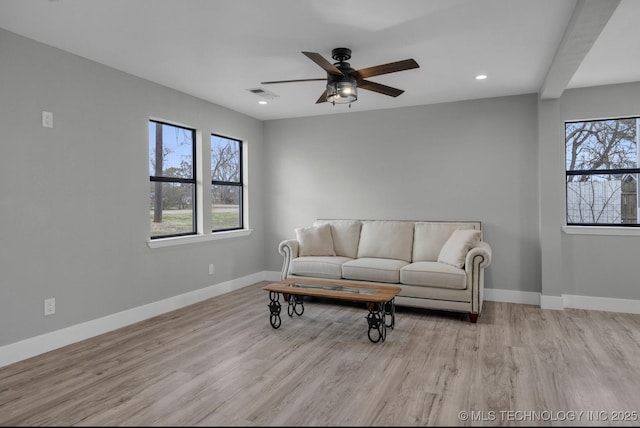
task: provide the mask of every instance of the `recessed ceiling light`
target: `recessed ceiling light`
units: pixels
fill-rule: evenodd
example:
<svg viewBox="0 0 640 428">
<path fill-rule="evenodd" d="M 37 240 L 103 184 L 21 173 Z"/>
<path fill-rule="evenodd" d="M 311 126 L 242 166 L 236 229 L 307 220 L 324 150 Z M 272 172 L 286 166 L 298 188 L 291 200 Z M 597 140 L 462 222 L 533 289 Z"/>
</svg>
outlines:
<svg viewBox="0 0 640 428">
<path fill-rule="evenodd" d="M 264 100 L 260 100 L 259 103 L 259 104 L 264 105 L 268 104 L 268 102 Z"/>
<path fill-rule="evenodd" d="M 476 75 L 475 78 L 477 80 L 483 80 L 487 78 L 488 76 L 484 74 L 478 74 L 480 75 Z"/>
</svg>

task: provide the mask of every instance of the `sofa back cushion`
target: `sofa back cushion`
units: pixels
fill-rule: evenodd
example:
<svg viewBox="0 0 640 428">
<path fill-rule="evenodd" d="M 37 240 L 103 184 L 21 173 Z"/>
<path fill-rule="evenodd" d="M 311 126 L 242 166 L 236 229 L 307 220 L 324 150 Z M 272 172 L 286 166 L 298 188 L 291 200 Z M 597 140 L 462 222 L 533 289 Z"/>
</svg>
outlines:
<svg viewBox="0 0 640 428">
<path fill-rule="evenodd" d="M 411 262 L 414 229 L 414 222 L 397 221 L 368 220 L 362 222 L 362 226 L 360 236 L 360 241 L 358 247 L 357 257 L 382 258 L 402 260 L 407 262 Z"/>
<path fill-rule="evenodd" d="M 414 236 L 412 262 L 427 261 L 437 261 L 442 248 L 456 229 L 471 229 L 480 230 L 480 222 L 416 222 Z"/>
<path fill-rule="evenodd" d="M 358 246 L 360 237 L 361 227 L 361 222 L 357 220 L 329 220 L 319 219 L 314 222 L 314 226 L 329 224 L 333 240 L 334 249 L 337 256 L 353 258 L 357 257 Z"/>
</svg>

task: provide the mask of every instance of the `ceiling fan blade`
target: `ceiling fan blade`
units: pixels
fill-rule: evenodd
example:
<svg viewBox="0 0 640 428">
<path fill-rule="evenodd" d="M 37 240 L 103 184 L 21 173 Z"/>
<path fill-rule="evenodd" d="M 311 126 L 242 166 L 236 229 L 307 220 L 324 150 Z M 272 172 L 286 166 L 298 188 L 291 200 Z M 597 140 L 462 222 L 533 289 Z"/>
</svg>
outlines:
<svg viewBox="0 0 640 428">
<path fill-rule="evenodd" d="M 327 90 L 325 89 L 321 96 L 320 96 L 316 102 L 316 104 L 320 103 L 327 102 Z"/>
<path fill-rule="evenodd" d="M 291 80 L 271 81 L 261 82 L 261 84 L 272 84 L 287 83 L 297 82 L 318 81 L 325 81 L 328 79 L 324 78 L 312 78 L 310 79 L 303 79 Z"/>
<path fill-rule="evenodd" d="M 327 60 L 318 53 L 310 52 L 305 52 L 301 52 L 317 64 L 322 68 L 328 73 L 337 76 L 343 77 L 344 75 L 340 70 Z"/>
<path fill-rule="evenodd" d="M 361 69 L 351 73 L 353 75 L 357 78 L 362 79 L 385 74 L 401 71 L 417 68 L 419 68 L 419 66 L 415 60 L 411 59 L 404 60 L 395 62 L 366 68 Z"/>
<path fill-rule="evenodd" d="M 359 88 L 368 90 L 390 96 L 396 97 L 402 94 L 404 90 L 399 89 L 366 80 L 362 80 L 357 83 Z"/>
</svg>

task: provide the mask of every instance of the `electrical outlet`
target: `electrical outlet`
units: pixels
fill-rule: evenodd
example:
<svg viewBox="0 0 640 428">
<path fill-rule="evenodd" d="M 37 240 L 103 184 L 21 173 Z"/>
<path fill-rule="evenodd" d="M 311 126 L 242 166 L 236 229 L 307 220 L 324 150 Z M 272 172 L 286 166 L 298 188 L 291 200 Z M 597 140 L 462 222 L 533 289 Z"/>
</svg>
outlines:
<svg viewBox="0 0 640 428">
<path fill-rule="evenodd" d="M 55 314 L 55 298 L 49 298 L 44 300 L 44 315 L 46 316 Z"/>
<path fill-rule="evenodd" d="M 46 111 L 42 111 L 42 126 L 48 128 L 53 128 L 53 113 L 51 112 Z"/>
<path fill-rule="evenodd" d="M 209 275 L 213 275 L 214 273 L 214 264 L 212 263 L 213 264 L 209 264 Z"/>
</svg>

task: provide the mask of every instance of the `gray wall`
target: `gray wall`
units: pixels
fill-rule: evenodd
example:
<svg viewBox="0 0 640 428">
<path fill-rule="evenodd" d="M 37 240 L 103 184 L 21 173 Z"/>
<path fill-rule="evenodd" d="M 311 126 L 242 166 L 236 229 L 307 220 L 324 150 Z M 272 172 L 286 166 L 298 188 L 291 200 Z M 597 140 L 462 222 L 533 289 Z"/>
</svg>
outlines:
<svg viewBox="0 0 640 428">
<path fill-rule="evenodd" d="M 632 236 L 569 235 L 562 232 L 561 227 L 565 214 L 564 205 L 557 206 L 551 211 L 546 224 L 547 228 L 555 231 L 556 238 L 560 243 L 560 287 L 549 286 L 558 292 L 549 294 L 563 294 L 640 300 L 640 280 L 637 269 L 640 237 Z M 640 83 L 625 84 L 570 90 L 566 91 L 557 103 L 558 113 L 552 127 L 564 129 L 564 120 L 576 120 L 610 118 L 640 115 Z M 564 152 L 558 165 L 558 159 L 548 158 L 549 171 L 554 170 L 554 175 L 560 175 L 560 183 L 564 183 Z M 558 191 L 544 186 L 541 190 L 541 198 L 557 198 L 550 193 Z M 564 187 L 560 185 L 561 197 L 564 202 Z M 549 141 L 541 141 L 541 146 L 553 144 Z M 564 149 L 564 141 L 560 141 L 562 151 Z M 546 201 L 553 207 L 553 202 Z"/>
<path fill-rule="evenodd" d="M 282 260 L 276 250 L 280 241 L 294 236 L 294 228 L 308 226 L 317 218 L 399 219 L 414 220 L 477 220 L 482 222 L 485 240 L 492 245 L 494 259 L 486 274 L 486 288 L 540 292 L 540 259 L 538 235 L 537 95 L 518 96 L 367 112 L 352 111 L 347 114 L 269 121 L 265 123 L 266 163 L 269 167 L 265 187 L 267 197 L 266 220 L 269 225 L 265 237 L 267 270 L 280 270 Z"/>
<path fill-rule="evenodd" d="M 410 220 L 481 220 L 486 239 L 493 247 L 494 259 L 485 276 L 487 288 L 539 292 L 550 297 L 565 294 L 640 299 L 636 268 L 638 237 L 567 235 L 562 232 L 564 217 L 564 120 L 640 115 L 640 83 L 566 91 L 560 100 L 538 101 L 536 94 L 358 113 L 356 104 L 348 114 L 263 122 L 1 30 L 0 34 L 0 346 L 262 271 L 280 271 L 277 243 L 294 235 L 293 228 L 309 225 L 317 218 L 405 219 Z M 164 118 L 200 129 L 206 137 L 211 131 L 246 140 L 249 145 L 249 214 L 254 232 L 248 237 L 156 249 L 148 249 L 148 117 Z M 53 317 L 43 317 L 43 299 L 55 296 L 58 311 Z M 41 127 L 41 110 L 54 112 L 54 129 Z M 216 276 L 208 276 L 208 263 L 216 264 Z"/>
<path fill-rule="evenodd" d="M 263 165 L 262 122 L 257 120 L 13 34 L 0 30 L 0 269 L 0 346 L 236 278 L 263 271 L 264 226 L 262 184 Z M 186 124 L 202 130 L 205 137 L 214 132 L 244 139 L 249 143 L 250 219 L 254 231 L 249 237 L 154 249 L 149 248 L 148 120 L 150 116 Z M 43 298 L 56 297 L 56 315 L 43 317 Z M 41 110 L 54 112 L 54 129 L 41 127 Z M 216 276 L 208 276 L 208 263 L 216 263 Z"/>
</svg>

